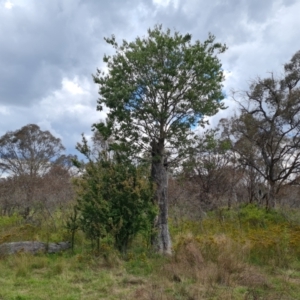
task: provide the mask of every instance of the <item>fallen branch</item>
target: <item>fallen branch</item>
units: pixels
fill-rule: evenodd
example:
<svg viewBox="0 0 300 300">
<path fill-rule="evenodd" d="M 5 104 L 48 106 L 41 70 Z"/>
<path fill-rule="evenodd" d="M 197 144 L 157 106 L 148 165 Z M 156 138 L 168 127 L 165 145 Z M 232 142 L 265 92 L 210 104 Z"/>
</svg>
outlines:
<svg viewBox="0 0 300 300">
<path fill-rule="evenodd" d="M 34 241 L 23 241 L 21 242 L 17 242 L 5 243 L 0 245 L 0 255 L 14 254 L 17 253 L 21 252 L 34 254 L 41 253 L 56 253 L 70 248 L 72 243 L 68 242 L 50 243 L 46 243 Z"/>
</svg>

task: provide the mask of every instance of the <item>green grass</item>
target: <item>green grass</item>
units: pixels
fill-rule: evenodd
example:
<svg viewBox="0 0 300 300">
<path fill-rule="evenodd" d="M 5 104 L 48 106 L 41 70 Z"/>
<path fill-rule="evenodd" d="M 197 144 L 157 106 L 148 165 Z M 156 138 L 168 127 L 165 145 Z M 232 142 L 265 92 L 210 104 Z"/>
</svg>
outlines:
<svg viewBox="0 0 300 300">
<path fill-rule="evenodd" d="M 119 269 L 106 269 L 101 262 L 95 259 L 89 261 L 81 262 L 80 255 L 71 256 L 33 256 L 21 254 L 1 260 L 0 264 L 1 272 L 1 284 L 0 299 L 120 299 L 127 294 L 126 288 L 119 289 L 122 284 L 123 275 L 119 273 Z"/>
<path fill-rule="evenodd" d="M 53 255 L 45 255 L 41 254 L 34 256 L 21 253 L 0 258 L 0 300 L 33 299 L 138 299 L 145 300 L 158 299 L 162 300 L 175 299 L 300 299 L 300 222 L 297 211 L 273 211 L 268 213 L 253 206 L 249 206 L 230 211 L 224 209 L 212 213 L 200 222 L 185 220 L 170 226 L 173 242 L 173 257 L 161 257 L 150 252 L 141 234 L 134 242 L 126 255 L 122 256 L 113 248 L 109 239 L 101 245 L 100 255 L 95 256 L 89 247 L 89 243 L 79 231 L 76 237 L 75 254 L 70 251 Z M 17 216 L 0 218 L 0 242 L 33 239 L 44 241 L 46 237 L 50 242 L 68 238 L 68 233 L 64 230 L 62 216 L 57 216 L 57 223 L 53 224 L 42 222 L 40 226 L 27 225 Z"/>
</svg>

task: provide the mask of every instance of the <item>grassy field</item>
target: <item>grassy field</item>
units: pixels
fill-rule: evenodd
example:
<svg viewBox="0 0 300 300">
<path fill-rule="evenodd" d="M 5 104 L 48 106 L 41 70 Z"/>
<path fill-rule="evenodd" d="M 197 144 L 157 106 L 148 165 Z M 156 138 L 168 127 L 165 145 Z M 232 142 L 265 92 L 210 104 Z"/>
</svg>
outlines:
<svg viewBox="0 0 300 300">
<path fill-rule="evenodd" d="M 300 211 L 274 211 L 268 213 L 253 206 L 249 206 L 230 211 L 220 209 L 200 221 L 170 219 L 174 254 L 170 257 L 162 257 L 151 253 L 142 235 L 135 240 L 126 256 L 121 256 L 107 240 L 102 243 L 100 255 L 94 255 L 83 235 L 79 232 L 76 237 L 75 252 L 70 251 L 53 255 L 40 254 L 35 256 L 22 253 L 0 258 L 0 299 L 16 299 L 20 300 L 31 299 L 159 299 L 286 299 L 300 299 Z M 58 215 L 51 222 L 41 220 L 39 224 L 25 224 L 19 216 L 7 217 L 0 217 L 0 243 L 21 240 L 35 240 L 55 242 L 68 239 L 68 232 L 63 228 L 64 220 Z"/>
</svg>

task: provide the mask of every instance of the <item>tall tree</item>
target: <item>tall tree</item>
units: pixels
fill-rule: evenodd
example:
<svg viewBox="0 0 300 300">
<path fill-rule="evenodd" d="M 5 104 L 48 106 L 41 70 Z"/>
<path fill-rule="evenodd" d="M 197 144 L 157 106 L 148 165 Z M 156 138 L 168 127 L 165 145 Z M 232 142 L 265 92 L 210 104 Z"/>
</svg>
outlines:
<svg viewBox="0 0 300 300">
<path fill-rule="evenodd" d="M 300 172 L 300 67 L 300 50 L 292 57 L 291 61 L 284 66 L 285 74 L 282 78 L 276 79 L 272 74 L 270 78 L 263 79 L 259 78 L 252 84 L 249 91 L 244 94 L 244 101 L 240 101 L 241 115 L 232 119 L 232 132 L 234 136 L 235 145 L 235 149 L 239 154 L 242 162 L 246 165 L 256 170 L 268 185 L 267 208 L 274 207 L 276 196 L 283 184 L 287 183 L 292 184 Z"/>
<path fill-rule="evenodd" d="M 231 150 L 231 144 L 230 140 L 226 138 L 224 139 L 221 138 L 218 129 L 209 129 L 200 137 L 198 142 L 193 149 L 191 149 L 190 157 L 183 163 L 183 174 L 185 178 L 184 180 L 188 181 L 195 185 L 198 191 L 198 205 L 203 207 L 202 209 L 206 210 L 215 208 L 227 199 L 228 207 L 231 207 L 232 201 L 235 197 L 235 187 L 240 177 L 239 173 L 235 166 L 235 157 Z"/>
<path fill-rule="evenodd" d="M 264 165 L 261 160 L 259 148 L 250 140 L 244 137 L 241 132 L 241 128 L 237 129 L 237 124 L 241 120 L 245 121 L 247 125 L 242 131 L 247 131 L 248 135 L 254 129 L 250 120 L 247 120 L 241 116 L 239 117 L 236 116 L 230 119 L 221 119 L 218 126 L 222 132 L 222 138 L 231 141 L 231 151 L 234 158 L 235 156 L 235 166 L 238 170 L 240 179 L 238 185 L 239 197 L 239 201 L 244 202 L 252 203 L 255 201 L 260 201 L 261 199 L 259 191 L 266 190 L 262 188 L 264 185 L 264 179 L 260 173 L 256 169 L 252 167 L 250 162 L 256 162 L 256 165 L 262 166 Z"/>
<path fill-rule="evenodd" d="M 148 36 L 143 38 L 137 38 L 132 42 L 123 41 L 122 45 L 118 45 L 114 36 L 104 40 L 112 45 L 116 52 L 114 56 L 103 56 L 107 67 L 107 73 L 98 70 L 94 78 L 95 83 L 99 85 L 99 97 L 97 110 L 101 111 L 105 105 L 109 110 L 107 123 L 101 122 L 94 125 L 104 137 L 113 136 L 116 141 L 114 147 L 127 151 L 133 157 L 140 157 L 142 152 L 151 153 L 151 161 L 152 169 L 151 176 L 156 188 L 154 202 L 159 206 L 159 213 L 156 220 L 157 237 L 155 241 L 155 245 L 158 251 L 166 254 L 171 252 L 171 243 L 168 226 L 167 179 L 167 167 L 174 159 L 183 158 L 187 148 L 191 145 L 194 135 L 191 129 L 194 125 L 205 125 L 204 116 L 212 116 L 224 107 L 221 101 L 223 99 L 221 83 L 223 79 L 223 74 L 220 61 L 215 54 L 225 52 L 226 46 L 215 42 L 215 37 L 210 35 L 204 43 L 197 41 L 193 42 L 190 34 L 182 35 L 178 32 L 171 33 L 168 28 L 165 32 L 160 25 L 148 30 Z"/>
<path fill-rule="evenodd" d="M 16 131 L 8 132 L 0 138 L 0 169 L 8 176 L 17 178 L 21 188 L 26 195 L 24 216 L 27 217 L 30 209 L 30 203 L 33 199 L 35 191 L 39 184 L 39 179 L 49 172 L 53 167 L 58 166 L 67 167 L 71 162 L 70 157 L 63 155 L 64 148 L 59 138 L 55 138 L 49 131 L 42 131 L 36 124 L 29 124 Z"/>
</svg>

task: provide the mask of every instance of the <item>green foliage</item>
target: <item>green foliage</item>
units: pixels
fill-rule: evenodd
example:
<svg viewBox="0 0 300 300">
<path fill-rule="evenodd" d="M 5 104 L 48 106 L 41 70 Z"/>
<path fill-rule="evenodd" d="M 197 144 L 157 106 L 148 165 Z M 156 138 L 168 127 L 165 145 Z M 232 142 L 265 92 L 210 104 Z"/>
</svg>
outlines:
<svg viewBox="0 0 300 300">
<path fill-rule="evenodd" d="M 123 41 L 122 45 L 118 45 L 114 36 L 105 40 L 115 48 L 116 52 L 114 56 L 105 56 L 104 60 L 108 69 L 108 73 L 103 73 L 99 69 L 93 80 L 99 85 L 99 92 L 100 96 L 97 109 L 101 111 L 104 106 L 109 108 L 108 119 L 106 123 L 102 122 L 94 125 L 105 138 L 112 136 L 119 142 L 113 145 L 118 148 L 128 145 L 127 149 L 134 153 L 146 150 L 145 146 L 154 140 L 163 144 L 167 142 L 169 146 L 178 150 L 183 149 L 192 141 L 188 138 L 191 134 L 189 129 L 193 126 L 206 124 L 203 117 L 214 115 L 220 109 L 224 109 L 221 83 L 224 79 L 220 61 L 215 54 L 225 52 L 226 46 L 215 42 L 215 38 L 212 34 L 202 44 L 198 41 L 193 42 L 190 34 L 183 35 L 178 32 L 172 33 L 170 29 L 164 31 L 161 25 L 148 30 L 148 36 L 144 38 L 137 38 L 132 42 Z"/>
<path fill-rule="evenodd" d="M 64 215 L 67 215 L 67 210 L 62 210 L 61 208 L 53 211 L 51 215 L 44 216 L 40 211 L 36 212 L 33 219 L 29 222 L 30 221 L 24 219 L 21 215 L 15 214 L 12 216 L 0 216 L 0 244 L 5 243 L 23 241 L 32 241 L 53 242 L 57 242 L 68 241 L 69 237 L 66 230 L 64 226 L 65 222 Z"/>
<path fill-rule="evenodd" d="M 198 41 L 193 42 L 190 34 L 183 35 L 178 32 L 172 33 L 170 29 L 163 30 L 162 26 L 158 25 L 148 31 L 148 36 L 144 38 L 137 37 L 133 42 L 123 41 L 122 45 L 118 45 L 114 36 L 104 39 L 115 48 L 115 56 L 104 56 L 103 60 L 106 65 L 108 73 L 98 70 L 94 78 L 95 83 L 99 85 L 99 95 L 97 110 L 102 111 L 104 107 L 110 108 L 105 121 L 93 125 L 106 140 L 111 137 L 115 140 L 111 145 L 111 150 L 125 152 L 128 157 L 142 159 L 148 158 L 152 165 L 151 176 L 156 188 L 153 198 L 159 208 L 157 223 L 157 238 L 152 238 L 158 252 L 171 254 L 171 243 L 168 228 L 168 221 L 167 198 L 165 190 L 167 186 L 166 169 L 169 164 L 168 159 L 172 150 L 179 159 L 183 158 L 196 138 L 196 133 L 190 130 L 193 126 L 206 124 L 204 116 L 212 116 L 225 107 L 221 101 L 223 97 L 222 90 L 223 73 L 220 62 L 216 55 L 225 51 L 227 46 L 215 42 L 215 38 L 212 34 L 202 44 Z M 151 147 L 151 157 L 149 154 Z"/>
<path fill-rule="evenodd" d="M 280 212 L 273 209 L 267 210 L 260 208 L 255 205 L 251 204 L 247 204 L 249 205 L 242 206 L 242 207 L 239 211 L 239 216 L 244 222 L 249 223 L 253 226 L 255 227 L 266 226 L 269 224 L 276 224 L 281 223 L 281 224 L 285 222 L 285 218 L 284 217 Z"/>
<path fill-rule="evenodd" d="M 13 214 L 12 216 L 0 216 L 0 228 L 8 227 L 12 225 L 14 225 L 22 220 L 22 218 L 21 216 L 17 214 Z"/>
<path fill-rule="evenodd" d="M 135 166 L 118 153 L 115 153 L 115 158 L 110 158 L 109 153 L 104 151 L 98 153 L 98 157 L 93 161 L 89 155 L 89 150 L 85 139 L 84 144 L 80 149 L 91 159 L 86 165 L 82 177 L 75 180 L 78 200 L 77 208 L 80 214 L 79 223 L 80 228 L 85 232 L 88 238 L 97 242 L 98 250 L 100 250 L 99 240 L 111 234 L 114 238 L 114 242 L 117 249 L 123 253 L 126 253 L 128 245 L 134 236 L 140 231 L 149 229 L 153 221 L 156 214 L 155 206 L 152 203 L 152 191 L 150 183 L 148 179 L 148 170 L 144 168 Z"/>
<path fill-rule="evenodd" d="M 103 178 L 107 190 L 109 190 L 109 195 L 106 195 L 106 199 L 109 199 L 109 208 L 108 219 L 109 231 L 115 238 L 116 248 L 125 253 L 128 245 L 131 240 L 140 230 L 145 229 L 151 224 L 156 214 L 156 210 L 152 204 L 152 195 L 150 183 L 144 176 L 143 171 L 129 163 L 121 162 L 123 163 L 112 163 L 105 167 L 107 171 Z"/>
<path fill-rule="evenodd" d="M 78 203 L 77 208 L 80 214 L 79 226 L 85 233 L 92 243 L 97 242 L 97 247 L 99 251 L 99 239 L 107 234 L 108 211 L 109 211 L 108 205 L 108 201 L 103 198 L 102 189 L 101 182 L 102 184 L 102 171 L 100 162 L 93 163 L 91 162 L 86 166 L 84 175 L 80 178 L 73 181 L 76 187 L 77 197 Z"/>
<path fill-rule="evenodd" d="M 225 243 L 229 247 L 229 251 L 240 257 L 242 261 L 264 266 L 279 267 L 290 267 L 299 261 L 300 257 L 300 225 L 298 220 L 288 222 L 280 210 L 267 210 L 263 208 L 259 208 L 254 205 L 245 205 L 235 210 L 221 209 L 210 213 L 202 222 L 185 221 L 181 226 L 181 234 L 188 232 L 192 232 L 196 238 L 206 259 L 216 261 L 221 253 L 220 251 L 225 251 Z M 172 227 L 172 231 L 175 232 L 179 230 Z"/>
<path fill-rule="evenodd" d="M 246 204 L 231 210 L 227 208 L 220 208 L 207 214 L 212 218 L 216 218 L 219 220 L 218 224 L 232 224 L 232 226 L 238 225 L 245 228 L 257 228 L 262 227 L 267 229 L 268 226 L 280 224 L 287 224 L 288 222 L 286 217 L 282 211 L 273 209 L 267 210 L 266 209 L 253 204 Z"/>
</svg>

